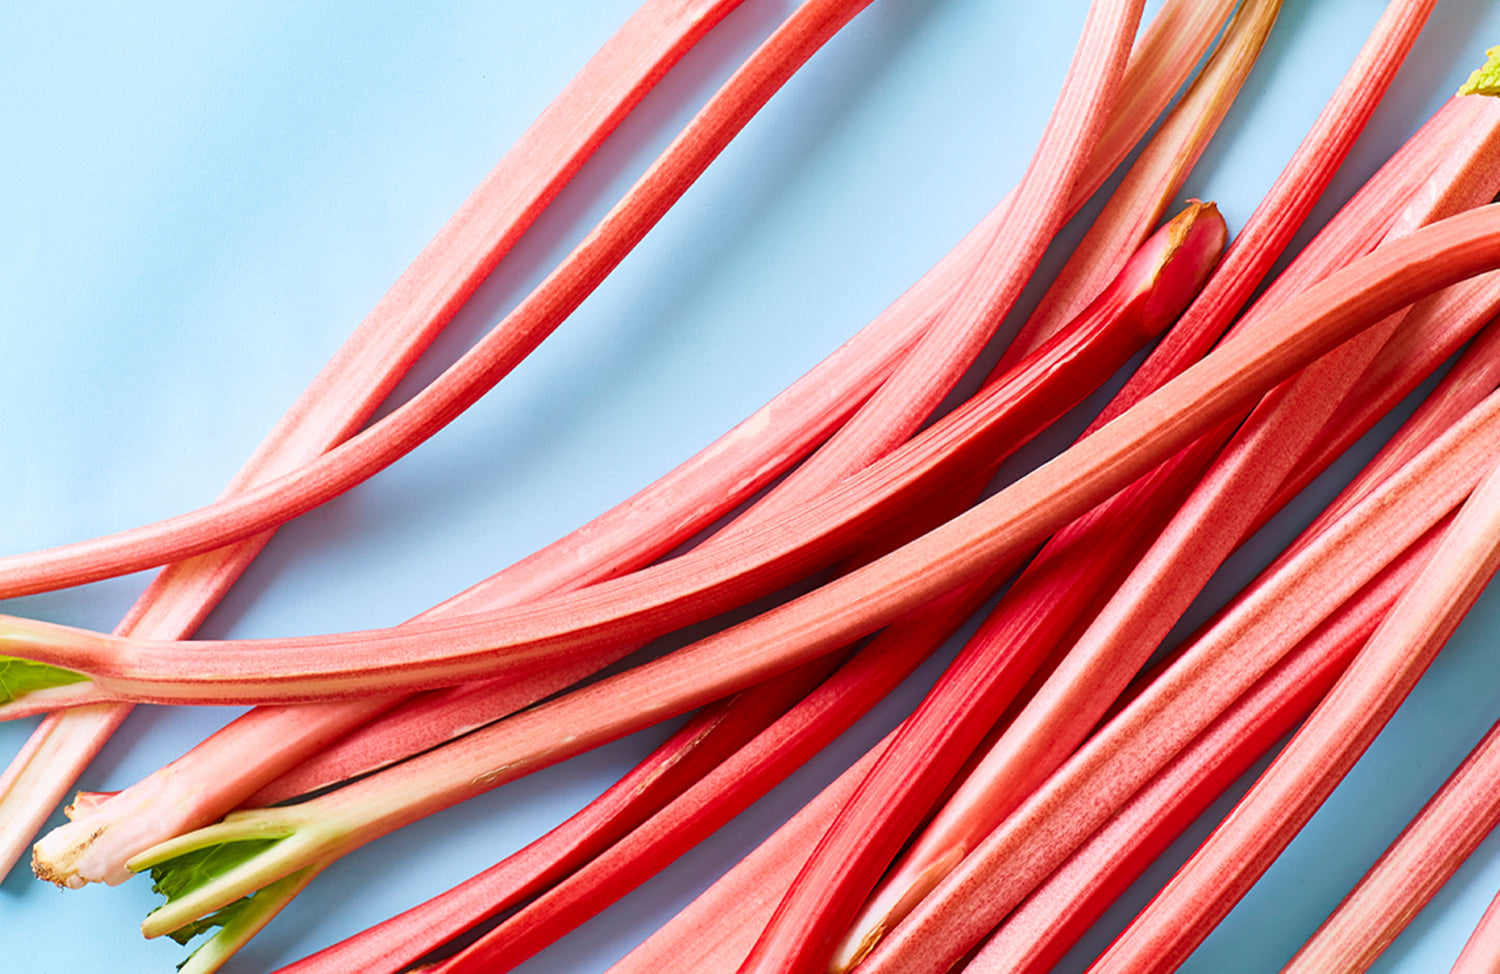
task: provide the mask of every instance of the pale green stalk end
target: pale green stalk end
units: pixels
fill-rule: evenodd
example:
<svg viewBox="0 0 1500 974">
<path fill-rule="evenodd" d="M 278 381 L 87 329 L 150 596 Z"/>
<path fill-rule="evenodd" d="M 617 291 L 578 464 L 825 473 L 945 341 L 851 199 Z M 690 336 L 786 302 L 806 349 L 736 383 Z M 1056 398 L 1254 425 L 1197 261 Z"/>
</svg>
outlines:
<svg viewBox="0 0 1500 974">
<path fill-rule="evenodd" d="M 192 952 L 178 967 L 180 974 L 211 974 L 216 971 L 290 903 L 322 869 L 321 863 L 304 868 L 266 886 L 255 893 L 169 934 L 178 942 L 186 944 L 192 937 L 213 927 L 219 927 L 211 937 Z"/>
<path fill-rule="evenodd" d="M 1500 47 L 1493 47 L 1486 52 L 1488 59 L 1487 63 L 1473 72 L 1465 83 L 1458 91 L 1459 95 L 1477 94 L 1481 95 L 1500 96 Z"/>
</svg>

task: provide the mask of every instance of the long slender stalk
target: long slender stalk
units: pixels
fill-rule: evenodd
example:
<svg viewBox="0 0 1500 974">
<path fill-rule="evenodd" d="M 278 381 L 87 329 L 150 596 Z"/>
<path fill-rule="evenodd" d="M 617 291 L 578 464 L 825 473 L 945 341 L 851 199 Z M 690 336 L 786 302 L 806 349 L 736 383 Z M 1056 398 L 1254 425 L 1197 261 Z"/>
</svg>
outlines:
<svg viewBox="0 0 1500 974">
<path fill-rule="evenodd" d="M 893 926 L 916 896 L 937 883 L 947 865 L 970 849 L 1076 748 L 1174 625 L 1217 568 L 1255 525 L 1269 518 L 1265 508 L 1287 476 L 1302 464 L 1326 421 L 1407 314 L 1403 311 L 1359 335 L 1267 395 L 1240 427 L 1139 562 L 1054 671 L 896 865 L 852 942 L 868 940 L 876 926 Z M 1389 231 L 1399 235 L 1433 218 L 1490 200 L 1500 188 L 1500 114 L 1491 114 L 1491 124 L 1464 131 L 1423 192 Z"/>
<path fill-rule="evenodd" d="M 424 657 L 437 682 L 483 673 L 514 672 L 661 633 L 699 614 L 729 607 L 846 553 L 914 499 L 942 494 L 947 479 L 995 469 L 1007 447 L 1021 441 L 1060 414 L 1166 324 L 1148 284 L 1176 294 L 1195 285 L 1222 245 L 1224 226 L 1210 207 L 1191 207 L 1181 224 L 1168 228 L 1138 255 L 1142 268 L 1163 267 L 1159 272 L 1122 274 L 1123 295 L 1101 298 L 1101 307 L 1125 306 L 1130 313 L 1083 318 L 1079 329 L 1058 336 L 1005 382 L 992 386 L 901 448 L 771 525 L 720 544 L 708 545 L 633 575 L 514 609 L 335 637 L 166 644 L 127 640 L 17 620 L 6 623 L 15 646 L 34 640 L 26 652 L 52 664 L 85 668 L 120 691 L 143 690 L 148 684 L 109 670 L 121 665 L 145 673 L 169 657 L 198 656 L 207 645 L 220 651 L 220 661 L 202 666 L 209 679 L 241 700 L 270 701 L 267 689 L 286 682 L 281 699 L 308 699 L 329 689 L 342 696 L 365 690 L 420 685 Z M 174 664 L 148 685 L 178 700 L 205 699 L 200 689 L 189 689 L 192 668 Z M 524 640 L 500 666 L 489 651 L 502 628 Z M 525 633 L 538 622 L 556 632 L 540 641 Z M 254 678 L 255 687 L 244 680 L 266 662 L 276 669 Z M 106 665 L 98 669 L 85 662 L 79 651 Z M 1345 313 L 1360 305 L 1356 299 L 1345 303 Z"/>
<path fill-rule="evenodd" d="M 1283 654 L 1379 571 L 1385 556 L 1412 543 L 1450 508 L 1462 500 L 1495 457 L 1491 430 L 1500 420 L 1500 396 L 1492 396 L 1405 466 L 1385 491 L 1368 499 L 1290 558 L 1274 567 L 1217 619 L 1170 668 L 1085 745 L 996 830 L 990 833 L 865 961 L 873 972 L 941 971 L 977 943 L 1014 906 L 1155 773 Z M 1277 602 L 1290 598 L 1278 612 Z"/>
<path fill-rule="evenodd" d="M 1500 259 L 1500 212 L 1488 207 L 1430 226 L 1357 262 L 1268 317 L 1255 341 L 1231 339 L 1199 364 L 1096 434 L 988 501 L 891 554 L 786 605 L 654 662 L 641 665 L 301 806 L 233 815 L 223 823 L 162 845 L 132 862 L 137 869 L 159 864 L 193 850 L 253 835 L 279 840 L 221 876 L 160 908 L 147 922 L 147 933 L 169 931 L 303 865 L 337 856 L 413 819 L 626 732 L 759 680 L 842 644 L 881 622 L 930 600 L 970 572 L 994 566 L 1050 528 L 1191 439 L 1201 428 L 1371 320 L 1427 289 Z M 1380 515 L 1401 520 L 1390 531 L 1410 530 L 1445 496 L 1461 495 L 1463 474 L 1454 473 L 1440 484 L 1426 484 L 1433 496 L 1416 512 L 1401 504 L 1380 505 Z M 1439 443 L 1432 453 L 1451 462 L 1475 463 L 1477 432 L 1500 411 L 1494 408 Z M 1355 579 L 1367 547 L 1334 531 L 1317 556 L 1353 559 L 1354 566 L 1338 563 L 1337 582 Z"/>
<path fill-rule="evenodd" d="M 705 33 L 739 4 L 740 0 L 649 0 L 606 42 L 453 215 L 257 449 L 225 490 L 230 495 L 291 470 L 349 436 L 363 423 L 529 225 L 630 110 Z M 83 769 L 130 710 L 111 706 L 47 718 L 0 778 L 0 874 L 7 871 Z M 121 634 L 164 639 L 189 636 L 270 538 L 266 533 L 164 569 L 115 630 Z"/>
<path fill-rule="evenodd" d="M 1500 565 L 1500 471 L 1488 476 L 1461 510 L 1434 556 L 1336 686 L 1228 818 L 1093 968 L 1098 971 L 1168 970 L 1186 956 L 1269 865 L 1331 791 L 1394 712 Z"/>
<path fill-rule="evenodd" d="M 202 508 L 149 526 L 36 553 L 0 558 L 0 597 L 13 597 L 96 580 L 185 558 L 243 539 L 299 515 L 364 480 L 406 454 L 472 405 L 559 325 L 645 235 L 768 99 L 834 32 L 868 4 L 868 0 L 808 0 L 777 30 L 715 96 L 582 243 L 512 312 L 437 379 L 396 410 L 294 472 L 275 477 Z"/>
<path fill-rule="evenodd" d="M 1500 723 L 1492 728 L 1409 825 L 1284 968 L 1282 974 L 1355 974 L 1366 971 L 1500 821 Z"/>
<path fill-rule="evenodd" d="M 946 259 L 859 336 L 772 403 L 693 460 L 604 517 L 437 608 L 436 615 L 517 603 L 530 595 L 573 588 L 638 565 L 675 544 L 779 471 L 854 405 L 922 329 L 947 292 L 1004 224 L 1007 202 Z M 335 704 L 304 712 L 299 708 L 259 709 L 235 722 L 188 758 L 123 793 L 115 807 L 100 814 L 81 816 L 46 846 L 54 875 L 67 874 L 60 851 L 74 847 L 76 836 L 88 836 L 90 863 L 79 871 L 79 879 L 124 878 L 123 859 L 178 829 L 203 825 L 227 811 L 270 775 L 315 751 L 317 758 L 248 799 L 251 805 L 283 800 L 381 765 L 495 719 L 551 693 L 597 667 L 599 660 L 569 664 L 527 681 L 498 681 L 424 696 L 398 711 L 390 725 L 328 747 L 328 739 L 394 702 Z M 1075 188 L 1069 207 L 1076 208 L 1141 131 L 1149 117 L 1135 112 L 1162 105 L 1210 36 L 1214 25 L 1205 19 L 1215 7 L 1174 0 L 1164 6 L 1154 24 L 1187 22 L 1180 31 L 1153 30 L 1133 56 L 1124 87 L 1132 112 L 1113 118 L 1107 138 L 1095 147 L 1096 162 Z M 125 818 L 153 824 L 130 843 L 97 841 Z M 195 783 L 187 796 L 175 798 L 179 783 Z"/>
</svg>

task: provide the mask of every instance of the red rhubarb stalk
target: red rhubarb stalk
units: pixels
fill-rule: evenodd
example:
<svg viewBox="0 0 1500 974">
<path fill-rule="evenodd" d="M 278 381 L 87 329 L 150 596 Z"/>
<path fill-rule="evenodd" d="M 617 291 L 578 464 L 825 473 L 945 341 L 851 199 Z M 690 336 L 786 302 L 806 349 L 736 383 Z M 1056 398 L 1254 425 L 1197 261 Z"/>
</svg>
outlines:
<svg viewBox="0 0 1500 974">
<path fill-rule="evenodd" d="M 86 670 L 120 693 L 149 692 L 157 700 L 232 699 L 263 702 L 416 686 L 528 668 L 654 635 L 737 604 L 834 559 L 917 498 L 932 498 L 955 475 L 969 476 L 999 463 L 1000 452 L 1054 419 L 1163 326 L 1152 292 L 1133 289 L 1157 275 L 1128 270 L 1122 277 L 1123 293 L 1101 296 L 1100 309 L 1123 307 L 1131 313 L 1085 316 L 1078 331 L 1059 335 L 1007 382 L 992 386 L 903 447 L 777 522 L 726 543 L 706 546 L 626 577 L 513 609 L 353 634 L 281 640 L 153 643 L 10 619 L 5 626 L 19 653 L 53 664 Z M 1166 230 L 1139 255 L 1143 269 L 1175 256 L 1172 288 L 1197 280 L 1223 242 L 1222 222 L 1203 206 L 1190 209 L 1183 225 Z M 1387 300 L 1431 285 L 1414 275 L 1399 284 L 1389 267 L 1379 276 L 1394 290 L 1373 287 L 1347 297 L 1336 312 L 1315 317 L 1312 329 L 1330 320 L 1352 329 L 1367 299 Z M 1242 384 L 1259 380 L 1255 372 L 1224 364 L 1217 372 L 1180 393 L 1191 400 L 1246 394 Z M 1481 235 L 1452 223 L 1452 240 L 1433 251 L 1450 257 L 1442 273 L 1462 273 L 1465 259 L 1478 261 L 1488 248 L 1471 246 Z M 918 583 L 934 597 L 963 578 L 962 568 L 949 568 Z M 903 608 L 870 605 L 892 617 L 927 600 L 915 591 Z M 1124 470 L 1116 460 L 1127 448 L 1095 462 Z M 1082 491 L 1109 489 L 1085 476 Z M 1001 520 L 1030 523 L 1037 515 L 1015 514 Z M 210 645 L 220 654 L 217 663 L 200 658 Z M 882 575 L 868 567 L 847 577 Z M 1139 436 L 1160 423 L 1143 419 Z M 1410 267 L 1411 253 L 1390 263 Z M 494 649 L 508 644 L 502 664 Z M 844 643 L 870 630 L 860 627 Z"/>
<path fill-rule="evenodd" d="M 839 806 L 846 802 L 893 736 L 888 734 L 763 842 L 673 918 L 608 970 L 608 974 L 658 974 L 664 970 L 731 971 L 744 959 L 778 903 L 790 877 L 799 870 Z"/>
<path fill-rule="evenodd" d="M 1184 355 L 1191 361 L 1203 354 L 1242 309 L 1294 235 L 1299 230 L 1383 96 L 1411 48 L 1433 6 L 1435 0 L 1397 0 L 1391 3 L 1299 147 L 1234 241 L 1210 284 L 1183 316 L 1183 325 L 1166 338 L 1153 357 L 1169 363 Z M 1217 323 L 1220 333 L 1194 324 L 1199 317 Z M 1150 359 L 1141 368 L 1144 380 L 1156 366 Z M 1178 343 L 1192 343 L 1193 350 L 1178 349 Z"/>
<path fill-rule="evenodd" d="M 892 870 L 851 939 L 849 961 L 884 928 L 894 925 L 913 903 L 1068 756 L 1096 724 L 1224 560 L 1257 523 L 1267 519 L 1266 505 L 1312 445 L 1330 414 L 1406 315 L 1401 312 L 1362 333 L 1267 395 L 1232 438 L 1138 564 L 1051 675 Z M 1468 131 L 1432 180 L 1442 191 L 1422 194 L 1390 231 L 1397 235 L 1449 210 L 1488 201 L 1500 187 L 1496 149 L 1500 149 L 1500 123 Z"/>
<path fill-rule="evenodd" d="M 966 974 L 1045 974 L 1152 862 L 1224 791 L 1314 708 L 1429 555 L 1436 534 L 1431 531 L 1314 631 L 1154 777 L 1011 914 L 964 968 Z"/>
<path fill-rule="evenodd" d="M 328 860 L 406 822 L 547 764 L 760 680 L 838 646 L 945 591 L 970 572 L 990 568 L 1165 456 L 1232 409 L 1370 320 L 1467 271 L 1500 259 L 1500 216 L 1488 207 L 1427 227 L 1357 262 L 1268 317 L 1254 340 L 1233 339 L 1098 433 L 977 507 L 879 560 L 739 626 L 540 706 L 432 752 L 298 806 L 236 814 L 222 823 L 162 845 L 132 862 L 133 867 L 149 867 L 198 848 L 255 835 L 285 837 L 222 876 L 165 905 L 148 919 L 147 932 L 168 931 L 308 863 Z M 1401 520 L 1388 530 L 1397 534 L 1421 523 L 1445 497 L 1455 503 L 1480 450 L 1475 441 L 1500 410 L 1493 407 L 1429 451 L 1462 471 L 1439 479 L 1419 463 L 1413 476 L 1427 475 L 1423 505 L 1380 505 L 1378 515 Z M 1333 532 L 1314 557 L 1333 558 L 1337 569 L 1326 590 L 1358 577 L 1369 552 L 1356 537 Z M 1303 580 L 1307 558 L 1281 576 Z"/>
<path fill-rule="evenodd" d="M 1372 577 L 1392 553 L 1409 545 L 1449 508 L 1461 501 L 1494 458 L 1492 424 L 1500 423 L 1500 396 L 1492 396 L 1403 468 L 1386 492 L 1366 500 L 1294 556 L 1274 566 L 1169 668 L 976 847 L 866 960 L 872 971 L 940 971 L 966 952 L 1111 814 L 1271 665 Z"/>
<path fill-rule="evenodd" d="M 1358 974 L 1369 968 L 1500 821 L 1500 723 L 1492 728 L 1409 825 L 1284 968 L 1282 974 Z"/>
<path fill-rule="evenodd" d="M 324 452 L 358 429 L 534 219 L 656 81 L 740 0 L 701 0 L 690 4 L 650 0 L 608 40 L 459 208 L 274 429 L 226 489 L 230 495 L 284 473 Z M 0 778 L 0 873 L 6 872 L 85 766 L 128 713 L 129 707 L 105 707 L 48 718 Z M 234 547 L 170 566 L 150 586 L 117 629 L 120 634 L 166 639 L 189 636 L 270 538 L 269 533 L 246 539 Z"/>
<path fill-rule="evenodd" d="M 0 558 L 0 597 L 12 597 L 92 581 L 185 558 L 246 538 L 298 515 L 368 478 L 419 445 L 475 402 L 545 338 L 593 291 L 770 97 L 832 35 L 867 4 L 869 0 L 808 0 L 755 52 L 576 249 L 512 312 L 441 376 L 389 415 L 293 472 L 271 478 L 200 509 L 152 525 L 41 552 Z"/>
<path fill-rule="evenodd" d="M 1488 475 L 1459 513 L 1432 558 L 1336 686 L 1226 820 L 1093 968 L 1097 971 L 1173 970 L 1270 864 L 1337 784 L 1397 708 L 1500 565 L 1500 474 Z"/>
</svg>

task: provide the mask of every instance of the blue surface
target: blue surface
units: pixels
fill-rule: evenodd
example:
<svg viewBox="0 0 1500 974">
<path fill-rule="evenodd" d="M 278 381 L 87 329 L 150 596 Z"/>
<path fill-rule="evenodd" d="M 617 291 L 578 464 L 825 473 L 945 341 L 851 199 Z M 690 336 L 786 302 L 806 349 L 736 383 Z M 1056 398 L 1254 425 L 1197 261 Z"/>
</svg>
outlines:
<svg viewBox="0 0 1500 974">
<path fill-rule="evenodd" d="M 348 333 L 513 140 L 634 6 L 633 0 L 396 6 L 192 3 L 5 5 L 0 17 L 0 331 L 7 352 L 0 392 L 0 551 L 22 551 L 132 526 L 209 501 Z M 733 424 L 825 355 L 926 269 L 1016 181 L 1038 136 L 1082 21 L 1082 3 L 1021 5 L 978 0 L 879 0 L 776 99 L 598 294 L 498 391 L 392 471 L 286 528 L 202 631 L 208 637 L 295 634 L 392 624 L 469 585 L 627 496 Z M 1500 713 L 1500 656 L 1491 651 L 1500 601 L 1487 597 L 1375 749 L 1274 870 L 1186 967 L 1226 973 L 1275 970 Z M 438 892 L 514 849 L 583 803 L 662 736 L 655 730 L 490 795 L 364 849 L 329 871 L 226 970 L 271 970 Z M 1381 10 L 1373 0 L 1290 0 L 1264 59 L 1186 193 L 1216 199 L 1236 229 L 1294 148 Z M 523 293 L 594 221 L 790 3 L 750 0 L 676 70 L 562 197 L 458 320 L 405 389 L 430 376 Z M 173 943 L 141 941 L 134 926 L 156 901 L 145 882 L 64 894 L 15 874 L 0 886 L 0 966 L 12 971 L 169 971 L 185 952 Z M 600 971 L 731 863 L 910 706 L 915 685 L 728 830 L 525 970 Z M 1415 55 L 1329 196 L 1342 199 L 1452 91 L 1500 34 L 1500 10 L 1482 0 L 1444 0 Z M 1500 883 L 1500 845 L 1489 841 L 1378 965 L 1383 972 L 1443 970 Z M 141 708 L 81 783 L 92 791 L 119 788 L 181 752 L 232 713 Z M 0 610 L 99 628 L 112 627 L 146 581 L 135 577 L 1 604 Z M 1243 579 L 1277 542 L 1268 535 L 1225 573 Z M 0 754 L 15 751 L 29 724 L 0 726 Z"/>
</svg>

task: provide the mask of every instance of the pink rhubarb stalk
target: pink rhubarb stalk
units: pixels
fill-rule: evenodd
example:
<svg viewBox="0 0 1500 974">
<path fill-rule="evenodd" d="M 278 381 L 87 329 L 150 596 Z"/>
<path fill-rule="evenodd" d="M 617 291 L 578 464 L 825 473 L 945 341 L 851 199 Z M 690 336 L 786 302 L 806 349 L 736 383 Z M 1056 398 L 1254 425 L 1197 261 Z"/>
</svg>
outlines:
<svg viewBox="0 0 1500 974">
<path fill-rule="evenodd" d="M 1282 974 L 1359 974 L 1371 965 L 1500 821 L 1500 723 L 1493 727 L 1410 824 L 1285 967 Z"/>
<path fill-rule="evenodd" d="M 894 867 L 861 918 L 843 956 L 846 967 L 902 915 L 1081 743 L 1229 553 L 1269 514 L 1266 505 L 1316 441 L 1325 421 L 1406 315 L 1402 312 L 1371 328 L 1268 394 L 1225 447 L 1153 544 L 1054 671 Z M 1435 217 L 1489 200 L 1500 187 L 1500 105 L 1496 105 L 1489 124 L 1467 131 L 1429 183 L 1443 191 L 1424 192 L 1391 229 L 1398 235 Z M 1239 326 L 1253 334 L 1254 324 Z"/>
<path fill-rule="evenodd" d="M 941 594 L 969 574 L 993 567 L 1189 441 L 1201 430 L 1359 328 L 1428 290 L 1500 261 L 1500 211 L 1486 208 L 1436 223 L 1357 262 L 1269 316 L 1254 340 L 1230 339 L 1202 362 L 1060 457 L 968 512 L 880 559 L 779 608 L 657 660 L 613 676 L 325 796 L 296 806 L 245 813 L 147 852 L 131 865 L 147 868 L 197 848 L 253 836 L 285 836 L 214 881 L 168 903 L 148 919 L 147 932 L 168 931 L 308 863 L 328 860 L 400 825 L 527 772 L 765 678 L 836 647 Z M 1416 512 L 1396 503 L 1379 513 L 1401 520 L 1389 529 L 1397 533 L 1423 521 L 1424 513 L 1461 489 L 1459 474 L 1437 485 L 1428 471 L 1430 496 Z M 1432 451 L 1449 461 L 1475 464 L 1478 418 Z M 1364 550 L 1356 537 L 1338 536 L 1328 547 L 1355 566 L 1338 565 L 1336 582 L 1355 578 Z M 1483 420 L 1500 422 L 1492 408 Z"/>
<path fill-rule="evenodd" d="M 446 376 L 453 377 L 490 369 L 489 382 L 499 378 L 507 355 L 525 354 L 590 289 L 639 238 L 776 89 L 863 4 L 821 2 L 806 5 L 775 33 L 721 90 L 595 232 L 545 284 Z M 74 885 L 89 879 L 123 880 L 122 856 L 92 851 L 101 827 L 132 832 L 118 835 L 122 846 L 135 851 L 172 833 L 163 830 L 202 823 L 207 796 L 198 796 L 181 805 L 170 800 L 173 776 L 202 781 L 201 760 L 195 758 L 170 770 L 144 790 L 133 793 L 101 816 L 95 814 L 50 842 L 42 854 L 50 873 Z M 208 820 L 252 794 L 261 783 L 293 767 L 297 761 L 399 702 L 398 696 L 284 715 L 296 725 L 295 746 L 260 748 L 239 745 L 261 739 L 262 727 L 282 724 L 282 714 L 261 713 L 219 734 L 221 753 L 231 753 L 245 775 L 208 777 L 223 783 L 215 794 L 218 804 Z M 570 683 L 609 661 L 603 657 L 583 666 L 577 662 L 533 675 L 526 686 L 510 684 L 490 697 L 492 705 L 517 709 Z M 509 605 L 524 593 L 494 578 L 427 615 L 440 617 L 470 610 L 477 604 Z M 477 213 L 465 209 L 452 224 L 471 234 Z M 700 34 L 712 23 L 700 13 L 690 11 L 686 23 Z M 568 127 L 588 118 L 568 97 Z M 620 70 L 620 52 L 602 58 L 607 70 Z M 651 76 L 660 76 L 662 55 L 642 68 Z M 820 417 L 824 423 L 842 418 L 843 405 Z M 587 85 L 598 85 L 597 68 L 581 77 Z M 536 147 L 523 144 L 519 158 L 535 152 Z M 642 42 L 628 37 L 627 51 Z M 643 29 L 653 24 L 648 16 L 638 26 Z M 667 48 L 682 48 L 681 37 Z M 279 476 L 290 464 L 272 470 Z M 349 433 L 341 421 L 339 436 Z"/>
<path fill-rule="evenodd" d="M 940 971 L 967 951 L 1118 807 L 1284 653 L 1379 570 L 1391 552 L 1408 546 L 1451 506 L 1461 501 L 1495 456 L 1489 433 L 1500 421 L 1500 396 L 1492 396 L 1405 467 L 1382 495 L 1371 497 L 1289 559 L 1277 564 L 1233 604 L 1179 659 L 976 847 L 865 961 L 872 971 Z"/>
<path fill-rule="evenodd" d="M 1123 294 L 1102 296 L 1100 308 L 1124 307 L 1130 314 L 1087 316 L 1077 331 L 1059 335 L 1008 381 L 989 388 L 900 449 L 763 529 L 696 550 L 632 575 L 512 609 L 352 634 L 291 639 L 160 643 L 125 639 L 11 619 L 4 626 L 18 654 L 60 666 L 86 670 L 118 692 L 180 701 L 213 699 L 267 702 L 454 682 L 479 674 L 518 673 L 649 637 L 738 604 L 839 557 L 909 503 L 941 493 L 953 475 L 970 476 L 999 462 L 997 451 L 1046 425 L 1163 326 L 1152 292 L 1131 290 L 1156 276 L 1128 270 L 1122 277 Z M 1201 206 L 1188 211 L 1183 225 L 1168 229 L 1139 255 L 1143 269 L 1173 257 L 1168 294 L 1199 278 L 1223 242 L 1223 223 Z M 1432 249 L 1451 257 L 1443 273 L 1462 273 L 1465 260 L 1481 260 L 1488 247 L 1474 247 L 1475 230 L 1452 224 L 1453 239 Z M 1242 395 L 1247 376 L 1221 383 L 1214 377 L 1183 393 L 1191 398 Z M 1367 297 L 1390 300 L 1375 286 L 1345 300 L 1332 318 L 1351 328 Z M 950 567 L 922 585 L 933 598 L 964 576 Z M 1387 268 L 1383 276 L 1397 295 L 1431 286 L 1414 275 L 1407 284 L 1395 283 Z M 888 619 L 927 600 L 914 593 L 908 606 L 890 608 Z M 1084 490 L 1108 489 L 1089 477 Z M 219 655 L 215 662 L 203 658 L 209 646 Z M 1004 519 L 1027 522 L 1036 515 Z"/>
<path fill-rule="evenodd" d="M 1093 968 L 1099 972 L 1170 970 L 1190 952 L 1274 859 L 1338 783 L 1397 708 L 1500 565 L 1500 473 L 1490 474 L 1460 511 L 1436 553 L 1332 691 L 1231 814 Z"/>
<path fill-rule="evenodd" d="M 280 475 L 317 456 L 358 429 L 534 219 L 656 81 L 713 26 L 738 4 L 739 0 L 650 0 L 618 30 L 532 125 L 437 234 L 237 474 L 225 492 L 231 495 Z M 129 707 L 105 706 L 48 718 L 0 778 L 0 873 L 7 871 L 73 782 L 129 711 Z M 262 533 L 232 547 L 173 565 L 162 572 L 116 630 L 119 634 L 168 639 L 189 636 L 270 538 Z"/>
</svg>

